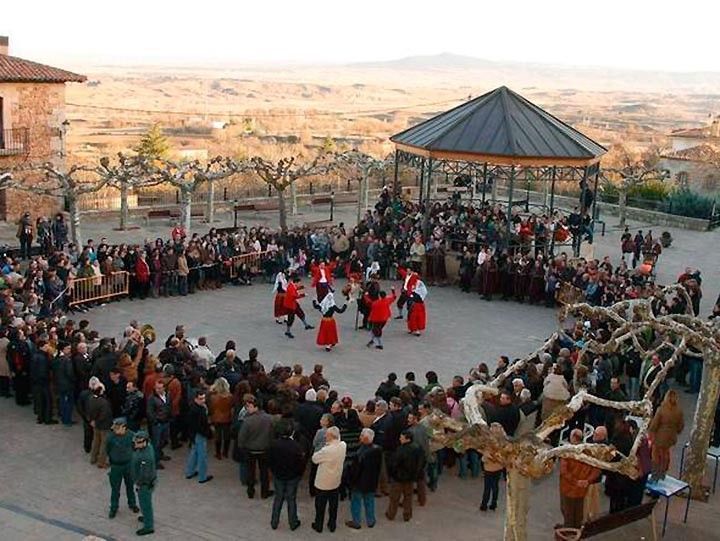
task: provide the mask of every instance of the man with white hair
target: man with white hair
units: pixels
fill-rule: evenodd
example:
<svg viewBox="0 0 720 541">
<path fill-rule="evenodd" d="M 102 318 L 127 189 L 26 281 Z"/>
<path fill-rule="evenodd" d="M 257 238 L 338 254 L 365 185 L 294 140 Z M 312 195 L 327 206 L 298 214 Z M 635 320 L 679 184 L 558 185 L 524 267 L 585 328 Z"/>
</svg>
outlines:
<svg viewBox="0 0 720 541">
<path fill-rule="evenodd" d="M 323 529 L 326 507 L 330 507 L 327 525 L 330 532 L 334 532 L 336 528 L 339 492 L 338 490 L 341 483 L 344 462 L 346 455 L 346 443 L 340 440 L 340 430 L 334 426 L 327 429 L 325 436 L 326 445 L 312 455 L 312 462 L 318 466 L 314 484 L 317 491 L 315 498 L 315 519 L 311 527 L 320 534 Z"/>
<path fill-rule="evenodd" d="M 365 428 L 361 431 L 360 438 L 361 445 L 349 468 L 349 483 L 351 490 L 351 510 L 352 520 L 346 521 L 347 526 L 354 529 L 361 529 L 362 509 L 364 506 L 366 524 L 371 529 L 376 523 L 375 512 L 375 495 L 378 485 L 382 463 L 382 448 L 373 443 L 375 435 L 373 429 Z"/>
<path fill-rule="evenodd" d="M 512 380 L 513 398 L 513 403 L 519 406 L 520 402 L 520 395 L 523 389 L 525 389 L 525 384 L 522 378 L 517 377 Z"/>
</svg>

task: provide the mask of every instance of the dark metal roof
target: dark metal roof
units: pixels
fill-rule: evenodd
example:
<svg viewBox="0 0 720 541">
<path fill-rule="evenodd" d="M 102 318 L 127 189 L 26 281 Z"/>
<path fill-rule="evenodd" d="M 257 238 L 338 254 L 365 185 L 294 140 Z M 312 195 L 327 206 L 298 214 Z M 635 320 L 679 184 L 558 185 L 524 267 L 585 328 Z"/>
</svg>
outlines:
<svg viewBox="0 0 720 541">
<path fill-rule="evenodd" d="M 575 160 L 592 160 L 604 154 L 606 149 L 570 126 L 506 87 L 502 86 L 494 90 L 395 135 L 389 139 L 394 143 L 418 148 L 426 151 L 473 154 L 484 156 L 501 156 L 515 158 L 533 158 Z"/>
</svg>

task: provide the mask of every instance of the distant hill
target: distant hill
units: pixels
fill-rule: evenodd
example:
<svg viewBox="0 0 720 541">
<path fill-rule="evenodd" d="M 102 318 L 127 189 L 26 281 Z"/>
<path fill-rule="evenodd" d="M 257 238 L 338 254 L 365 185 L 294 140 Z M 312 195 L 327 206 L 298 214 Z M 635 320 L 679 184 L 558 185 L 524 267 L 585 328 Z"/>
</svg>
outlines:
<svg viewBox="0 0 720 541">
<path fill-rule="evenodd" d="M 413 56 L 387 61 L 353 63 L 345 66 L 350 69 L 361 70 L 389 70 L 427 73 L 440 71 L 458 75 L 462 72 L 465 77 L 482 78 L 487 80 L 500 81 L 517 86 L 527 86 L 531 85 L 554 88 L 585 88 L 615 90 L 631 90 L 660 92 L 707 93 L 720 97 L 720 72 L 679 72 L 640 70 L 600 67 L 584 67 L 535 63 L 501 62 L 445 52 L 440 54 Z"/>
</svg>

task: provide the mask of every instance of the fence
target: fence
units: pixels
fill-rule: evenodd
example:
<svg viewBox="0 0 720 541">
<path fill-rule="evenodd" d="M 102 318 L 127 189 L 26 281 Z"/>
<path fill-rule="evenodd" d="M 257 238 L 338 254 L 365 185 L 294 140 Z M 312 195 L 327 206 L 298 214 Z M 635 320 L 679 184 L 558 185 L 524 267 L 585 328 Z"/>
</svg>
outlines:
<svg viewBox="0 0 720 541">
<path fill-rule="evenodd" d="M 69 283 L 67 290 L 69 298 L 68 306 L 71 306 L 106 300 L 129 293 L 129 273 L 126 271 L 119 271 L 110 274 L 87 278 L 72 279 Z"/>
<path fill-rule="evenodd" d="M 231 279 L 237 278 L 239 274 L 238 271 L 242 265 L 247 265 L 252 273 L 256 273 L 260 272 L 262 263 L 272 256 L 273 252 L 269 251 L 265 251 L 261 252 L 256 252 L 245 254 L 243 254 L 230 258 L 230 262 L 229 271 Z"/>
</svg>

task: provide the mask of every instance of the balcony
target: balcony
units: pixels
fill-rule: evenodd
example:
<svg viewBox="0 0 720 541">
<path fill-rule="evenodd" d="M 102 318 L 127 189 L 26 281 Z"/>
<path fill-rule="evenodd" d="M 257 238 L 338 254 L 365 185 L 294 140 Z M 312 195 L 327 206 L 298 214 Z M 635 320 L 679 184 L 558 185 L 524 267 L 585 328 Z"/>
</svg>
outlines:
<svg viewBox="0 0 720 541">
<path fill-rule="evenodd" d="M 4 129 L 0 130 L 0 156 L 5 156 L 26 155 L 29 151 L 29 143 L 28 128 L 16 128 L 14 129 Z"/>
</svg>

